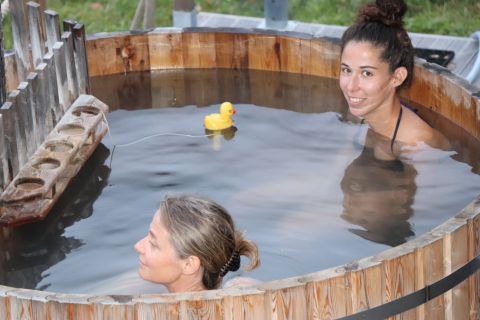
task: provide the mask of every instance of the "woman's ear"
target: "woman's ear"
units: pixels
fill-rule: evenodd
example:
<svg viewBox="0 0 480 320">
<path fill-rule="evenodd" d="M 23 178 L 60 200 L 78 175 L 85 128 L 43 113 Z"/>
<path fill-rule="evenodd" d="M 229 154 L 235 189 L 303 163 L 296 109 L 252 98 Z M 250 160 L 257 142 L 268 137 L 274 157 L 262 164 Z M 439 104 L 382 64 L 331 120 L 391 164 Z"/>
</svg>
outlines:
<svg viewBox="0 0 480 320">
<path fill-rule="evenodd" d="M 201 266 L 200 259 L 196 256 L 191 255 L 184 259 L 183 269 L 183 273 L 189 275 L 196 273 L 200 268 Z"/>
<path fill-rule="evenodd" d="M 392 82 L 395 87 L 397 87 L 401 85 L 405 80 L 407 78 L 408 72 L 406 68 L 404 67 L 399 67 L 394 71 L 393 75 L 393 79 Z"/>
</svg>

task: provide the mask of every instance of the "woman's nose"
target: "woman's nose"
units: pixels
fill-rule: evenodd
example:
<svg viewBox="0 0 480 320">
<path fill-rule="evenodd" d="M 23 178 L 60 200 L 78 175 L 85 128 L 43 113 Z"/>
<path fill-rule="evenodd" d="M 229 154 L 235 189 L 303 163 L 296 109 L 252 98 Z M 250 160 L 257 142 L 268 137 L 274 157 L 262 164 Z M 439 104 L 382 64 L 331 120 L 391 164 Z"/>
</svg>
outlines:
<svg viewBox="0 0 480 320">
<path fill-rule="evenodd" d="M 146 238 L 145 236 L 144 238 L 143 238 L 136 243 L 134 247 L 137 252 L 141 254 L 144 252 L 144 245 Z"/>
<path fill-rule="evenodd" d="M 358 89 L 358 80 L 357 76 L 353 75 L 352 76 L 348 78 L 350 79 L 348 80 L 347 89 L 350 91 L 354 91 Z"/>
</svg>

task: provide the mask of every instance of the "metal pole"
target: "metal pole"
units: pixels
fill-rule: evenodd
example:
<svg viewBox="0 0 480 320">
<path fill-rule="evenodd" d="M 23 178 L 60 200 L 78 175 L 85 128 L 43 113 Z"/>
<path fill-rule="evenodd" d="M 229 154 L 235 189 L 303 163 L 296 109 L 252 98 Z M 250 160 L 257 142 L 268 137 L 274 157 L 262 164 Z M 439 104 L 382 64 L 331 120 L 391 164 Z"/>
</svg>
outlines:
<svg viewBox="0 0 480 320">
<path fill-rule="evenodd" d="M 197 27 L 197 16 L 196 5 L 194 0 L 174 0 L 173 19 L 173 27 Z"/>
<path fill-rule="evenodd" d="M 264 8 L 265 22 L 266 28 L 279 29 L 286 29 L 288 22 L 288 0 L 264 0 Z"/>
</svg>

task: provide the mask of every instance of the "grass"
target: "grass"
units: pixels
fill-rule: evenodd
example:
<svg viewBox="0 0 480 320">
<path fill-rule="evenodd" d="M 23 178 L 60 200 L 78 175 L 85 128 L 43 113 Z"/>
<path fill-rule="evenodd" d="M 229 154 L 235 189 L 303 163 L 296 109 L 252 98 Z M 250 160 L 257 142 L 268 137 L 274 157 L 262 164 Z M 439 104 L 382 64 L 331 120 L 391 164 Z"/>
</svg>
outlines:
<svg viewBox="0 0 480 320">
<path fill-rule="evenodd" d="M 414 32 L 462 36 L 469 36 L 474 32 L 480 30 L 480 2 L 476 0 L 407 0 L 409 7 L 405 20 L 407 30 Z M 48 7 L 56 11 L 60 14 L 61 19 L 72 18 L 85 24 L 87 33 L 119 31 L 128 30 L 136 8 L 138 1 L 132 0 L 48 0 Z M 353 19 L 358 8 L 366 0 L 289 0 L 289 18 L 293 20 L 318 23 L 344 25 L 349 25 Z M 199 10 L 207 12 L 213 12 L 262 17 L 263 13 L 263 0 L 197 0 Z M 173 0 L 156 0 L 156 25 L 160 27 L 172 25 L 172 16 Z M 11 48 L 12 44 L 11 37 L 10 22 L 8 18 L 4 20 L 5 48 Z"/>
</svg>

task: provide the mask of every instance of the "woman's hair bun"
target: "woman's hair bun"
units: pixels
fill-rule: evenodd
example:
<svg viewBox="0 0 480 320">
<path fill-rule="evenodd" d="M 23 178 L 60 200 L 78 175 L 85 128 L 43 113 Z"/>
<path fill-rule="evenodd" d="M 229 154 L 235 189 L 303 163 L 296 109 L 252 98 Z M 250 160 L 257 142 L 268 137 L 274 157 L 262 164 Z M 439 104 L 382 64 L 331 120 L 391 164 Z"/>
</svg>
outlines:
<svg viewBox="0 0 480 320">
<path fill-rule="evenodd" d="M 407 4 L 402 0 L 377 0 L 374 4 L 372 3 L 365 6 L 359 11 L 357 18 L 357 22 L 380 22 L 388 26 L 394 26 L 403 27 L 403 18 L 407 10 Z"/>
</svg>

